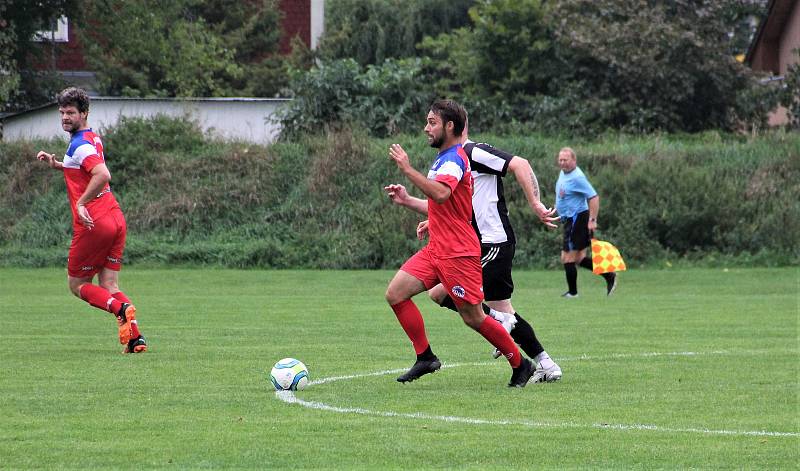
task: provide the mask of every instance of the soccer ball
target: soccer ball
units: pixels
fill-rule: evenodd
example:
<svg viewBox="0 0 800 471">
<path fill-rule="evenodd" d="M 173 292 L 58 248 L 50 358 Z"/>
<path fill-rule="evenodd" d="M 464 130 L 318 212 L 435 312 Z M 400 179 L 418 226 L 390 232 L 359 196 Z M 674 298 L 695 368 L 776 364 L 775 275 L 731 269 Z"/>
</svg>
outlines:
<svg viewBox="0 0 800 471">
<path fill-rule="evenodd" d="M 271 371 L 270 378 L 276 390 L 280 391 L 285 390 L 303 390 L 308 383 L 308 368 L 300 361 L 293 358 L 284 358 L 276 363 Z"/>
</svg>

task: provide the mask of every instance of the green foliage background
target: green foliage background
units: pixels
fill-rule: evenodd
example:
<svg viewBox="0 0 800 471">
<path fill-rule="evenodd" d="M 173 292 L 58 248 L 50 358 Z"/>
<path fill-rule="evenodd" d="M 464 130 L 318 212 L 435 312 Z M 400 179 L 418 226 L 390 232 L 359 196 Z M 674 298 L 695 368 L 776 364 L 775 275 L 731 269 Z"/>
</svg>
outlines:
<svg viewBox="0 0 800 471">
<path fill-rule="evenodd" d="M 392 182 L 407 183 L 388 159 L 388 144 L 398 142 L 405 146 L 418 170 L 428 168 L 435 154 L 421 134 L 401 135 L 390 140 L 373 138 L 347 128 L 264 147 L 241 142 L 225 142 L 208 138 L 191 122 L 161 117 L 152 120 L 126 119 L 103 134 L 107 161 L 112 173 L 112 188 L 126 213 L 129 229 L 126 260 L 135 264 L 198 264 L 230 267 L 313 268 L 395 268 L 421 245 L 413 235 L 419 216 L 389 203 L 381 187 Z M 576 148 L 580 164 L 601 196 L 599 237 L 617 244 L 631 266 L 686 262 L 713 265 L 787 265 L 800 263 L 800 134 L 777 132 L 754 138 L 716 133 L 638 137 L 611 133 L 595 139 L 573 140 L 555 136 L 472 134 L 473 139 L 485 141 L 530 160 L 542 187 L 543 200 L 551 206 L 557 171 L 554 156 L 564 144 Z M 63 266 L 72 232 L 63 177 L 33 159 L 39 148 L 61 154 L 66 142 L 0 142 L 0 265 Z M 506 191 L 511 217 L 519 239 L 516 263 L 519 267 L 557 267 L 560 232 L 547 230 L 531 212 L 517 183 L 507 178 Z"/>
</svg>

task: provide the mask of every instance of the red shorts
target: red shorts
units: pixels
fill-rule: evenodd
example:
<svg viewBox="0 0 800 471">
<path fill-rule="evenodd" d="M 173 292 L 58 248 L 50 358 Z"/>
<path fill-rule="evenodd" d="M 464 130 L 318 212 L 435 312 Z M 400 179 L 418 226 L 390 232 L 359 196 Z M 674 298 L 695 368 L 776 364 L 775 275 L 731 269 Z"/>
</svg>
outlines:
<svg viewBox="0 0 800 471">
<path fill-rule="evenodd" d="M 108 268 L 116 271 L 120 271 L 126 236 L 126 222 L 120 209 L 114 209 L 94 221 L 94 227 L 90 230 L 83 227 L 74 231 L 73 237 L 68 256 L 68 274 L 72 277 L 85 278 L 92 277 L 104 268 Z"/>
<path fill-rule="evenodd" d="M 482 269 L 479 256 L 475 256 L 448 258 L 436 258 L 426 246 L 406 261 L 400 269 L 423 282 L 426 289 L 431 289 L 439 283 L 442 283 L 457 305 L 470 304 L 480 304 L 484 298 L 482 284 Z"/>
</svg>

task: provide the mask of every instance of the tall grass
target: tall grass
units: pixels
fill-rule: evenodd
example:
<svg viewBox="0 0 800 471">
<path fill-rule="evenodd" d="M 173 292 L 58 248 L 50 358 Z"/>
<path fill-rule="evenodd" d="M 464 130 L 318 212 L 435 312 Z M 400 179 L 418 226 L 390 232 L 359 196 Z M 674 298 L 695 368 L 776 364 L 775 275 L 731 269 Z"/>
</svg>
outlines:
<svg viewBox="0 0 800 471">
<path fill-rule="evenodd" d="M 103 131 L 107 162 L 112 174 L 112 187 L 129 220 L 127 263 L 214 265 L 231 267 L 394 268 L 421 244 L 413 237 L 418 215 L 391 205 L 381 188 L 391 182 L 407 183 L 387 157 L 388 144 L 399 141 L 411 155 L 414 166 L 424 171 L 436 155 L 421 134 L 374 140 L 353 129 L 266 146 L 210 139 L 191 121 L 160 117 L 149 119 L 125 119 L 116 127 Z M 610 134 L 591 140 L 572 141 L 552 135 L 472 135 L 473 139 L 487 142 L 530 160 L 539 179 L 545 203 L 553 205 L 557 151 L 566 144 L 577 150 L 579 162 L 602 198 L 598 236 L 616 243 L 631 266 L 669 263 L 763 265 L 786 265 L 800 262 L 800 135 L 777 132 L 754 138 L 707 132 L 700 135 L 656 135 L 644 137 Z M 62 155 L 66 142 L 58 141 L 0 143 L 0 261 L 1 265 L 48 266 L 63 264 L 70 237 L 70 218 L 62 177 L 33 159 L 39 148 Z M 546 230 L 533 215 L 512 176 L 506 179 L 506 196 L 519 241 L 516 263 L 522 267 L 551 267 L 558 264 L 559 232 Z"/>
</svg>

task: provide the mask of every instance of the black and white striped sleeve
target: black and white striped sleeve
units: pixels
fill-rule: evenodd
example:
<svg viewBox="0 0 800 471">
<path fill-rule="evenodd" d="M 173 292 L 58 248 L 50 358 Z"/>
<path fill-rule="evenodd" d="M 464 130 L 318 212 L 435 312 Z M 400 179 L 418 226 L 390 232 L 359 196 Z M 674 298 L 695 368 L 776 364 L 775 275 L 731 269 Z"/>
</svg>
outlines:
<svg viewBox="0 0 800 471">
<path fill-rule="evenodd" d="M 508 166 L 513 156 L 505 151 L 495 148 L 488 144 L 469 142 L 463 146 L 465 151 L 469 157 L 472 169 L 481 173 L 492 174 L 501 176 L 505 176 L 507 172 Z"/>
</svg>

